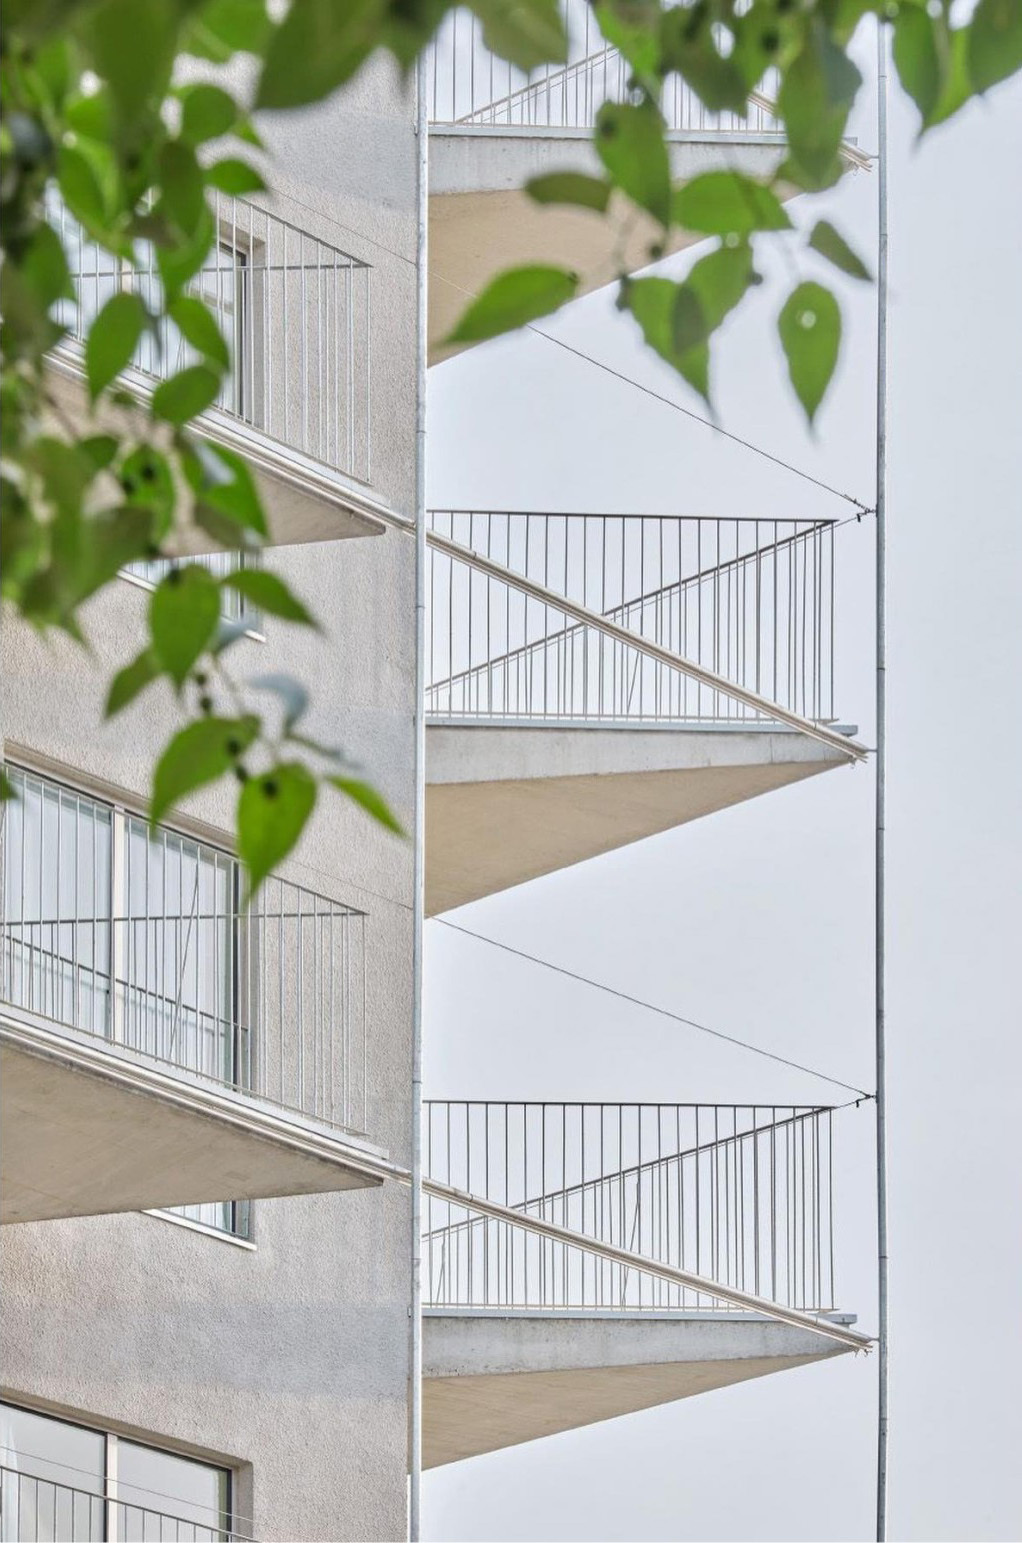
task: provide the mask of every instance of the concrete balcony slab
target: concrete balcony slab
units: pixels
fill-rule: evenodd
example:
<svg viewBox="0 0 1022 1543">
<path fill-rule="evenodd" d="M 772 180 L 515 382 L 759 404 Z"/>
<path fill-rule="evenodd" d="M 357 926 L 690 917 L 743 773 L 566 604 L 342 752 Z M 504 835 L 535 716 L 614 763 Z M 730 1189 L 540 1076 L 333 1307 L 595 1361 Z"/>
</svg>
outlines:
<svg viewBox="0 0 1022 1543">
<path fill-rule="evenodd" d="M 7 1223 L 170 1207 L 184 1204 L 329 1192 L 381 1184 L 371 1166 L 386 1155 L 368 1142 L 227 1087 L 207 1083 L 154 1062 L 115 1053 L 97 1041 L 20 1012 L 0 1015 L 0 1163 L 2 1167 L 2 1221 Z"/>
<path fill-rule="evenodd" d="M 643 1313 L 585 1313 L 426 1309 L 423 1330 L 423 1466 L 434 1467 L 674 1401 L 753 1378 L 806 1365 L 846 1352 L 843 1347 L 814 1333 L 743 1314 L 694 1315 Z"/>
<path fill-rule="evenodd" d="M 627 238 L 621 246 L 624 205 L 605 216 L 565 206 L 539 206 L 522 189 L 530 178 L 567 170 L 596 175 L 603 173 L 588 130 L 477 124 L 434 126 L 430 132 L 430 181 L 429 214 L 430 281 L 428 327 L 429 363 L 437 363 L 457 351 L 442 344 L 468 303 L 503 268 L 537 262 L 558 264 L 580 274 L 580 295 L 609 283 L 623 267 L 632 272 L 651 263 L 650 246 L 664 235 L 652 218 L 640 217 L 628 206 Z M 680 182 L 712 169 L 737 168 L 759 178 L 774 172 L 784 150 L 779 134 L 766 134 L 759 138 L 704 134 L 671 134 L 669 141 L 673 177 Z M 674 231 L 667 252 L 676 252 L 699 238 Z"/>
<path fill-rule="evenodd" d="M 395 512 L 379 502 L 366 486 L 283 444 L 236 417 L 213 408 L 201 417 L 200 426 L 206 438 L 246 457 L 258 486 L 269 526 L 269 545 L 294 545 L 382 535 Z M 81 370 L 71 355 L 53 358 L 49 374 L 52 395 L 69 421 L 86 433 L 98 428 L 116 432 L 128 429 L 127 409 L 104 403 L 93 417 L 88 406 Z M 221 549 L 205 531 L 189 526 L 187 543 L 179 555 L 193 555 Z M 131 381 L 141 401 L 146 401 L 152 389 L 140 379 Z"/>
<path fill-rule="evenodd" d="M 797 732 L 769 727 L 615 727 L 433 723 L 427 728 L 426 913 L 437 914 L 626 845 L 775 789 L 848 763 L 840 751 Z"/>
</svg>

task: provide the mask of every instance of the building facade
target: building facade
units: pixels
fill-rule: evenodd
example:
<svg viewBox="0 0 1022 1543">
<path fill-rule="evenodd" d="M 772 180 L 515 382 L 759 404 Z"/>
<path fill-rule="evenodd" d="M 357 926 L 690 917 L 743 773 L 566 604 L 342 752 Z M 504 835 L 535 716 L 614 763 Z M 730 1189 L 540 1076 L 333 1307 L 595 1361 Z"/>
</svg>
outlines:
<svg viewBox="0 0 1022 1543">
<path fill-rule="evenodd" d="M 832 703 L 833 536 L 826 523 L 416 509 L 417 328 L 426 299 L 433 359 L 461 301 L 506 261 L 554 253 L 597 281 L 601 233 L 588 216 L 529 213 L 518 190 L 525 175 L 589 156 L 585 132 L 600 101 L 623 86 L 618 62 L 579 30 L 571 65 L 533 82 L 480 67 L 481 46 L 464 18 L 442 34 L 428 69 L 429 189 L 420 187 L 417 91 L 380 63 L 324 108 L 265 125 L 277 166 L 272 200 L 218 204 L 218 248 L 199 280 L 234 345 L 234 376 L 207 429 L 249 457 L 265 494 L 274 539 L 265 556 L 325 623 L 322 637 L 247 612 L 236 658 L 246 678 L 286 672 L 314 684 L 308 731 L 361 761 L 413 835 L 396 839 L 340 798 L 322 800 L 310 832 L 249 911 L 242 907 L 228 788 L 195 796 L 154 835 L 144 821 L 152 756 L 176 725 L 172 696 L 153 691 L 109 724 L 101 714 L 109 674 L 138 651 L 154 569 L 127 573 L 86 612 L 92 657 L 8 623 L 1 638 L 3 756 L 19 796 L 4 817 L 2 989 L 4 1188 L 0 1538 L 393 1539 L 404 1537 L 421 1455 L 409 1448 L 414 1317 L 412 1213 L 416 845 L 425 857 L 425 912 L 433 915 L 860 757 Z M 432 1102 L 422 1112 L 422 1464 L 439 1464 L 861 1346 L 833 1292 L 828 1109 Z M 670 121 L 678 177 L 717 163 L 721 145 L 760 168 L 780 153 L 767 108 L 725 125 L 680 100 Z M 118 282 L 66 227 L 86 314 Z M 425 636 L 416 641 L 416 520 L 427 524 Z M 82 410 L 74 346 L 54 361 L 55 389 Z M 416 730 L 425 715 L 425 816 L 416 821 Z M 429 220 L 430 275 L 419 270 L 419 217 Z M 140 356 L 134 380 L 144 394 L 159 362 Z"/>
</svg>

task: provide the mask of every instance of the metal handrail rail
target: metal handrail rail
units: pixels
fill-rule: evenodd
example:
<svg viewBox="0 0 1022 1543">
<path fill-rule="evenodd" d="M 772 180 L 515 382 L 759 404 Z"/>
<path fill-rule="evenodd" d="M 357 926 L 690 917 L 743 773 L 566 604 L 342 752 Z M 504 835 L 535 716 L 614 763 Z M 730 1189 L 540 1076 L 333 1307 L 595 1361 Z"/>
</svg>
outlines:
<svg viewBox="0 0 1022 1543">
<path fill-rule="evenodd" d="M 821 723 L 808 719 L 690 659 L 686 658 L 533 580 L 529 579 L 431 529 L 426 534 L 427 544 L 432 548 L 556 610 L 612 640 L 674 670 L 769 719 L 774 720 L 838 751 L 849 761 L 865 761 L 868 749 L 855 740 Z"/>
<path fill-rule="evenodd" d="M 480 1216 L 507 1223 L 524 1231 L 571 1247 L 604 1260 L 673 1285 L 689 1289 L 725 1303 L 797 1328 L 806 1329 L 858 1351 L 871 1349 L 871 1337 L 844 1325 L 755 1295 L 672 1265 L 665 1264 L 633 1251 L 597 1239 L 541 1218 L 526 1215 L 498 1202 L 463 1191 L 426 1177 L 421 1183 L 424 1192 L 436 1199 L 474 1211 Z"/>
</svg>

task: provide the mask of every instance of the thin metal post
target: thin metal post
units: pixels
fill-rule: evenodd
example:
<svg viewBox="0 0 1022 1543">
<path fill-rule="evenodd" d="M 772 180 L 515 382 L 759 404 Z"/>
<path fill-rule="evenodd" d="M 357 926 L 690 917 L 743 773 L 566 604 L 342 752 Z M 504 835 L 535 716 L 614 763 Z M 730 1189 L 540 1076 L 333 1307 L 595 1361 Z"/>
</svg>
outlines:
<svg viewBox="0 0 1022 1543">
<path fill-rule="evenodd" d="M 877 395 L 876 399 L 876 701 L 875 886 L 875 1039 L 878 1301 L 878 1391 L 876 1537 L 879 1543 L 887 1539 L 888 1469 L 889 1328 L 888 1295 L 887 1120 L 885 985 L 886 757 L 886 517 L 888 394 L 888 152 L 887 137 L 888 47 L 886 26 L 877 22 L 878 181 Z"/>
<path fill-rule="evenodd" d="M 418 215 L 416 253 L 417 295 L 416 356 L 415 663 L 415 783 L 413 901 L 413 976 L 411 1086 L 411 1142 L 412 1188 L 411 1206 L 409 1539 L 417 1543 L 421 1532 L 422 1394 L 422 989 L 424 928 L 425 705 L 426 495 L 427 242 L 428 198 L 428 79 L 425 53 L 418 60 L 416 88 L 417 178 Z"/>
</svg>

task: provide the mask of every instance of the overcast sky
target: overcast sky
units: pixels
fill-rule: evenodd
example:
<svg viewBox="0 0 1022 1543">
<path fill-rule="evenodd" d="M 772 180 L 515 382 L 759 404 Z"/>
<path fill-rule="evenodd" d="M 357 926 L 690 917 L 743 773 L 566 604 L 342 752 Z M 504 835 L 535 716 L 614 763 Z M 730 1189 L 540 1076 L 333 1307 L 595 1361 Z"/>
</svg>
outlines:
<svg viewBox="0 0 1022 1543">
<path fill-rule="evenodd" d="M 1022 1450 L 1022 1187 L 1018 961 L 1022 940 L 1022 196 L 1022 89 L 1011 85 L 914 150 L 910 112 L 893 116 L 890 581 L 889 959 L 891 1082 L 892 1429 L 891 1534 L 898 1539 L 1022 1537 L 1019 1455 Z M 451 919 L 865 1087 L 872 1086 L 872 768 L 841 769 L 464 909 Z M 434 1539 L 867 1539 L 873 1526 L 876 1358 L 847 1356 L 427 1473 L 424 1483 L 425 1536 Z M 848 507 L 539 338 L 520 333 L 430 373 L 430 498 L 435 507 L 843 516 Z M 431 922 L 427 931 L 426 1093 L 435 1097 L 832 1101 L 836 1091 L 487 948 Z M 719 346 L 717 394 L 725 425 L 870 503 L 873 498 L 873 295 L 843 284 L 847 334 L 839 375 L 813 441 L 801 426 L 770 331 L 783 290 L 766 285 Z M 838 1302 L 875 1330 L 872 1108 L 836 1117 Z M 841 531 L 836 710 L 872 742 L 872 521 Z M 665 367 L 643 352 L 605 294 L 583 300 L 546 328 L 691 406 Z M 855 174 L 830 201 L 835 219 L 865 254 L 875 243 L 875 175 Z M 876 148 L 868 109 L 857 138 Z"/>
</svg>

